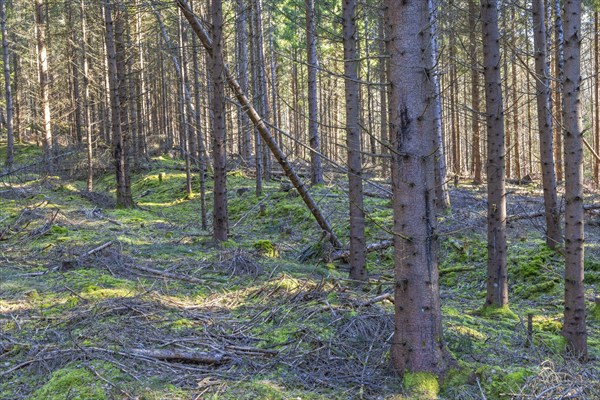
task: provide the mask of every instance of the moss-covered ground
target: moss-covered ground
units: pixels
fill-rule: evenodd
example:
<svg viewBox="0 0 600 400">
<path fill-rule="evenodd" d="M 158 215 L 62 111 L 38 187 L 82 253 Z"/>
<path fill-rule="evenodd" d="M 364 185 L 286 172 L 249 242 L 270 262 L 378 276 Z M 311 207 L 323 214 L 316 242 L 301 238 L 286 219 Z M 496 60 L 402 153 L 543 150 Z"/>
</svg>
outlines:
<svg viewBox="0 0 600 400">
<path fill-rule="evenodd" d="M 444 337 L 455 362 L 444 382 L 433 382 L 428 375 L 411 374 L 399 379 L 390 367 L 389 348 L 393 327 L 393 306 L 387 301 L 368 305 L 364 303 L 393 287 L 393 262 L 390 249 L 369 255 L 368 264 L 372 279 L 367 286 L 357 287 L 348 280 L 345 265 L 322 262 L 329 248 L 299 197 L 276 179 L 266 183 L 262 197 L 254 195 L 254 180 L 243 171 L 232 171 L 228 177 L 231 240 L 218 246 L 201 226 L 199 194 L 185 196 L 185 175 L 178 160 L 156 158 L 149 169 L 133 175 L 133 193 L 138 209 L 113 209 L 93 200 L 113 196 L 114 178 L 109 174 L 97 177 L 95 187 L 104 194 L 93 197 L 82 195 L 86 183 L 24 173 L 4 178 L 0 190 L 0 399 L 285 399 L 410 398 L 406 390 L 421 398 L 467 399 L 536 398 L 600 398 L 600 308 L 592 303 L 600 284 L 600 262 L 596 232 L 591 232 L 586 267 L 590 361 L 583 365 L 565 356 L 565 343 L 560 335 L 562 306 L 562 257 L 543 244 L 539 222 L 523 221 L 511 226 L 509 252 L 510 310 L 481 310 L 485 294 L 486 246 L 480 219 L 482 193 L 478 188 L 464 187 L 452 189 L 453 210 L 440 218 L 440 274 Z M 342 177 L 335 177 L 327 184 L 311 189 L 341 238 L 347 240 L 347 198 Z M 392 216 L 388 199 L 366 197 L 368 242 L 386 239 Z M 226 354 L 222 363 L 214 365 L 161 359 L 140 355 L 139 349 Z M 20 147 L 21 163 L 37 156 L 34 148 Z M 527 196 L 539 200 L 539 191 L 534 187 Z M 212 182 L 208 182 L 207 200 L 211 198 Z M 105 243 L 104 249 L 85 255 Z"/>
</svg>

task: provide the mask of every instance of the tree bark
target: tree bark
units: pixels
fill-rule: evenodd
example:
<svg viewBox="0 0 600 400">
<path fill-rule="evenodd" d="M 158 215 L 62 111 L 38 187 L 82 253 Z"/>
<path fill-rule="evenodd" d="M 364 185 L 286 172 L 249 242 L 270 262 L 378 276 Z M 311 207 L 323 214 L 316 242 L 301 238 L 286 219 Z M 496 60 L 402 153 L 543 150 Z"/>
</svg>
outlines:
<svg viewBox="0 0 600 400">
<path fill-rule="evenodd" d="M 556 248 L 562 243 L 562 239 L 559 222 L 560 218 L 556 187 L 556 179 L 554 166 L 553 135 L 553 125 L 550 98 L 550 90 L 549 72 L 546 54 L 546 30 L 544 20 L 544 0 L 533 0 L 533 22 L 536 80 L 536 90 L 538 125 L 540 145 L 540 155 L 543 185 L 546 228 L 546 243 L 551 248 Z"/>
<path fill-rule="evenodd" d="M 87 189 L 90 193 L 93 189 L 93 149 L 92 126 L 92 115 L 90 105 L 90 72 L 88 54 L 87 49 L 89 44 L 88 39 L 87 19 L 85 5 L 85 0 L 81 0 L 80 8 L 82 23 L 82 35 L 81 44 L 83 63 L 83 103 L 85 122 L 87 158 Z"/>
<path fill-rule="evenodd" d="M 6 25 L 6 9 L 5 0 L 0 0 L 0 27 L 2 34 L 3 67 L 5 86 L 6 110 L 7 143 L 5 164 L 8 169 L 12 167 L 14 160 L 14 142 L 13 119 L 13 102 L 11 85 L 9 49 Z"/>
<path fill-rule="evenodd" d="M 349 278 L 360 281 L 369 280 L 366 268 L 365 230 L 362 179 L 361 141 L 361 134 L 359 124 L 359 115 L 360 111 L 358 93 L 358 56 L 356 46 L 356 5 L 354 0 L 343 0 L 343 30 L 345 89 L 346 107 L 346 141 L 348 152 L 349 207 L 350 227 L 350 253 L 349 260 L 351 269 Z"/>
<path fill-rule="evenodd" d="M 211 0 L 212 26 L 212 39 L 213 49 L 210 62 L 210 69 L 213 87 L 212 94 L 213 128 L 213 134 L 212 147 L 214 172 L 213 237 L 218 242 L 226 241 L 228 237 L 227 181 L 226 149 L 225 96 L 224 90 L 225 78 L 225 72 L 223 56 L 223 17 L 221 0 Z"/>
<path fill-rule="evenodd" d="M 582 78 L 580 73 L 581 45 L 581 0 L 566 0 L 564 4 L 564 47 L 563 118 L 565 135 L 564 140 L 565 186 L 565 296 L 564 319 L 562 334 L 566 339 L 569 350 L 582 360 L 587 359 L 587 344 L 584 275 L 584 219 L 583 196 L 583 131 L 582 127 L 580 93 Z"/>
<path fill-rule="evenodd" d="M 117 53 L 117 34 L 116 30 L 121 31 L 117 24 L 113 24 L 110 0 L 104 0 L 104 16 L 106 29 L 105 33 L 106 37 L 106 45 L 108 64 L 108 78 L 110 97 L 112 129 L 112 147 L 116 173 L 117 191 L 117 206 L 126 208 L 133 207 L 133 201 L 129 185 L 126 141 L 123 131 L 123 126 L 126 122 L 126 109 L 123 105 L 124 100 L 122 96 L 125 89 L 124 74 L 119 72 L 119 67 L 123 67 L 122 62 L 119 63 Z"/>
<path fill-rule="evenodd" d="M 446 353 L 442 335 L 438 280 L 434 178 L 435 152 L 435 117 L 432 106 L 435 96 L 435 90 L 431 82 L 431 75 L 434 67 L 428 3 L 423 1 L 401 2 L 386 0 L 385 5 L 385 21 L 390 30 L 387 46 L 390 62 L 388 77 L 390 84 L 390 130 L 393 152 L 392 175 L 395 245 L 395 330 L 392 345 L 392 357 L 395 368 L 402 374 L 409 372 L 426 372 L 438 375 L 443 374 L 447 367 Z"/>
<path fill-rule="evenodd" d="M 49 173 L 54 172 L 53 152 L 54 154 L 52 127 L 49 94 L 49 75 L 48 52 L 46 38 L 46 25 L 44 5 L 44 0 L 35 0 L 36 35 L 37 39 L 38 61 L 38 71 L 40 90 L 40 98 L 42 106 L 44 122 L 43 123 L 44 129 L 42 139 L 44 162 Z"/>
<path fill-rule="evenodd" d="M 473 164 L 474 184 L 481 184 L 482 180 L 482 164 L 480 146 L 480 125 L 479 121 L 480 115 L 480 72 L 478 58 L 478 50 L 476 34 L 477 26 L 477 21 L 479 16 L 477 12 L 476 0 L 469 0 L 469 26 L 470 48 L 471 76 L 471 98 L 472 120 L 472 130 L 473 134 L 472 147 Z"/>
<path fill-rule="evenodd" d="M 487 166 L 488 192 L 487 273 L 487 293 L 485 306 L 500 307 L 508 306 L 508 295 L 506 253 L 506 211 L 505 172 L 505 147 L 504 116 L 500 70 L 500 57 L 497 0 L 482 0 L 481 7 L 482 30 L 484 54 L 484 74 L 486 101 L 486 114 L 488 153 Z"/>
<path fill-rule="evenodd" d="M 314 0 L 305 0 L 306 8 L 306 36 L 307 52 L 308 74 L 308 109 L 309 138 L 311 150 L 311 184 L 323 184 L 323 179 L 320 152 L 320 144 L 318 124 L 317 84 L 317 47 L 315 29 L 315 7 Z"/>
<path fill-rule="evenodd" d="M 563 92 L 564 72 L 564 42 L 563 23 L 561 13 L 561 0 L 549 0 L 553 1 L 555 20 L 554 35 L 555 33 L 555 81 L 556 87 L 555 114 L 556 120 L 554 137 L 555 143 L 555 160 L 556 174 L 558 182 L 562 182 L 564 177 L 563 170 L 563 153 L 562 144 L 564 133 L 564 125 L 563 116 L 564 100 L 562 96 Z"/>
</svg>

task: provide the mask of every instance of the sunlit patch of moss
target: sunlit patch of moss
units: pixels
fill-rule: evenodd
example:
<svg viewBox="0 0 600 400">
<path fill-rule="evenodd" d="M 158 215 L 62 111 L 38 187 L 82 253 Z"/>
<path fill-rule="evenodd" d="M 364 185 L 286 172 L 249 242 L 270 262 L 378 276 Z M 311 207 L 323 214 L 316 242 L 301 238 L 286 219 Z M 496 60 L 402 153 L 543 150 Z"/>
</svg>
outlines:
<svg viewBox="0 0 600 400">
<path fill-rule="evenodd" d="M 482 307 L 475 312 L 476 315 L 486 318 L 494 318 L 515 320 L 519 320 L 519 317 L 510 309 L 508 305 L 502 307 L 486 306 Z"/>
<path fill-rule="evenodd" d="M 540 315 L 535 315 L 532 320 L 534 329 L 545 332 L 549 332 L 559 334 L 562 329 L 562 323 L 560 319 L 556 319 Z"/>
<path fill-rule="evenodd" d="M 63 368 L 54 372 L 48 382 L 31 396 L 30 399 L 35 400 L 62 400 L 66 399 L 81 400 L 103 400 L 112 398 L 107 391 L 109 386 L 97 377 L 90 369 L 98 370 L 100 375 L 112 380 L 120 376 L 120 372 L 109 364 L 105 363 L 95 362 L 90 364 L 89 369 L 80 365 L 76 364 Z"/>
<path fill-rule="evenodd" d="M 253 248 L 259 252 L 263 256 L 271 258 L 275 258 L 279 257 L 279 249 L 269 240 L 259 240 L 253 243 Z"/>
<path fill-rule="evenodd" d="M 188 319 L 182 318 L 173 322 L 170 326 L 174 331 L 182 330 L 192 328 L 195 326 L 194 322 Z"/>
<path fill-rule="evenodd" d="M 533 370 L 529 368 L 518 367 L 508 371 L 505 367 L 484 365 L 476 370 L 476 374 L 479 378 L 483 389 L 489 397 L 496 399 L 509 399 L 514 397 L 525 382 L 527 378 L 535 374 Z"/>
<path fill-rule="evenodd" d="M 516 281 L 523 282 L 531 282 L 533 278 L 536 280 L 540 277 L 545 275 L 552 267 L 553 263 L 560 262 L 558 255 L 554 250 L 549 248 L 544 242 L 537 242 L 534 247 L 516 246 L 512 246 L 512 251 L 509 257 L 509 276 Z"/>
<path fill-rule="evenodd" d="M 437 399 L 440 387 L 439 386 L 439 381 L 437 376 L 428 372 L 405 372 L 403 376 L 403 384 L 404 388 L 411 398 L 419 400 Z"/>
</svg>

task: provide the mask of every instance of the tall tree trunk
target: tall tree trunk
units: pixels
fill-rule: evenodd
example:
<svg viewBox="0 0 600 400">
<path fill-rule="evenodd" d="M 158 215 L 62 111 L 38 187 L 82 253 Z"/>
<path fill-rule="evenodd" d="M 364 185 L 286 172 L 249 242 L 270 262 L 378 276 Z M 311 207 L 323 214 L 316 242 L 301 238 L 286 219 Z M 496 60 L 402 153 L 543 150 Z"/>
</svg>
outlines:
<svg viewBox="0 0 600 400">
<path fill-rule="evenodd" d="M 236 11 L 237 15 L 236 22 L 237 54 L 238 80 L 244 94 L 248 95 L 248 64 L 247 41 L 247 10 L 243 0 L 236 0 Z M 239 129 L 239 139 L 241 143 L 241 155 L 243 160 L 247 163 L 250 161 L 252 140 L 251 137 L 251 129 L 247 115 L 241 108 L 238 109 Z"/>
<path fill-rule="evenodd" d="M 399 2 L 387 0 L 385 4 L 385 21 L 390 30 L 387 46 L 390 62 L 388 73 L 390 85 L 390 130 L 394 152 L 392 166 L 392 178 L 395 244 L 395 330 L 392 345 L 392 359 L 397 370 L 402 374 L 420 372 L 443 374 L 447 367 L 446 353 L 442 335 L 438 280 L 434 177 L 435 151 L 435 118 L 431 104 L 435 96 L 435 90 L 429 77 L 434 67 L 428 1 Z"/>
<path fill-rule="evenodd" d="M 584 280 L 584 221 L 583 198 L 583 131 L 582 127 L 580 93 L 582 78 L 580 73 L 581 45 L 581 0 L 566 0 L 564 6 L 564 61 L 563 120 L 565 129 L 564 146 L 565 178 L 565 263 L 565 296 L 564 319 L 562 334 L 567 340 L 568 348 L 578 357 L 585 360 L 587 356 L 586 310 Z"/>
<path fill-rule="evenodd" d="M 595 10 L 594 15 L 594 64 L 595 68 L 594 79 L 594 103 L 595 125 L 594 123 L 595 130 L 593 134 L 595 139 L 594 142 L 594 147 L 596 154 L 600 154 L 600 42 L 599 38 L 600 32 L 600 23 L 599 12 Z M 600 187 L 600 160 L 595 158 L 593 170 L 594 178 L 597 187 Z"/>
<path fill-rule="evenodd" d="M 12 166 L 14 161 L 14 143 L 13 120 L 13 102 L 11 84 L 9 50 L 6 25 L 6 9 L 5 0 L 0 0 L 0 28 L 2 32 L 2 41 L 3 61 L 4 69 L 3 67 L 5 86 L 6 110 L 7 141 L 5 165 L 9 170 Z"/>
<path fill-rule="evenodd" d="M 320 143 L 318 125 L 317 83 L 317 48 L 315 28 L 315 5 L 314 0 L 305 0 L 306 8 L 306 36 L 307 52 L 308 74 L 308 102 L 309 110 L 308 114 L 309 134 L 309 138 L 311 150 L 311 180 L 312 184 L 319 184 L 323 183 L 323 176 L 320 153 Z"/>
<path fill-rule="evenodd" d="M 343 10 L 343 34 L 346 111 L 346 139 L 348 151 L 349 208 L 350 226 L 350 255 L 349 259 L 351 268 L 350 275 L 351 279 L 362 281 L 368 280 L 368 275 L 365 267 L 366 261 L 366 250 L 362 178 L 361 143 L 361 135 L 359 123 L 358 73 L 358 58 L 356 46 L 356 5 L 354 0 L 344 0 L 342 4 Z"/>
<path fill-rule="evenodd" d="M 388 116 L 389 110 L 388 111 L 387 97 L 388 89 L 387 85 L 382 85 L 380 88 L 380 139 L 382 144 L 382 148 L 381 152 L 382 156 L 382 176 L 385 180 L 389 175 L 390 162 L 388 158 L 389 154 Z M 386 68 L 387 62 L 385 44 L 385 28 L 383 18 L 381 18 L 379 22 L 378 32 L 379 50 L 379 80 L 382 84 L 387 81 L 387 73 Z"/>
<path fill-rule="evenodd" d="M 87 189 L 90 193 L 93 189 L 93 151 L 92 122 L 92 116 L 90 104 L 90 72 L 88 54 L 88 40 L 87 17 L 85 7 L 85 0 L 81 0 L 80 4 L 80 8 L 82 23 L 81 29 L 82 33 L 81 45 L 83 62 L 83 103 L 85 122 L 86 138 L 87 160 Z"/>
<path fill-rule="evenodd" d="M 550 100 L 550 79 L 546 53 L 546 29 L 544 21 L 544 0 L 533 0 L 533 22 L 536 80 L 536 93 L 541 166 L 543 183 L 546 229 L 546 243 L 551 248 L 556 248 L 563 242 L 560 230 L 560 217 L 556 187 L 556 179 L 554 165 L 553 138 L 553 124 Z"/>
<path fill-rule="evenodd" d="M 119 72 L 119 68 L 123 68 L 122 55 L 117 55 L 117 42 L 122 39 L 122 22 L 118 22 L 121 15 L 116 16 L 117 23 L 113 23 L 110 0 L 104 0 L 104 12 L 107 56 L 108 60 L 108 80 L 110 91 L 111 114 L 112 128 L 112 142 L 113 156 L 115 164 L 117 188 L 117 206 L 126 208 L 133 207 L 133 202 L 129 185 L 128 170 L 127 151 L 126 147 L 127 143 L 123 130 L 127 120 L 125 99 L 122 99 L 125 90 L 124 71 Z"/>
<path fill-rule="evenodd" d="M 520 138 L 519 112 L 519 100 L 517 90 L 517 62 L 511 62 L 512 88 L 512 92 L 513 102 L 512 106 L 513 110 L 512 115 L 513 119 L 514 149 L 514 161 L 516 176 L 517 180 L 521 180 L 522 175 L 521 166 Z M 517 46 L 516 25 L 515 7 L 511 8 L 512 30 L 512 39 L 513 45 Z"/>
<path fill-rule="evenodd" d="M 481 13 L 484 56 L 484 74 L 486 102 L 487 139 L 488 147 L 487 168 L 488 190 L 488 232 L 487 287 L 486 306 L 495 307 L 503 307 L 508 305 L 508 295 L 506 253 L 506 204 L 505 181 L 505 146 L 504 117 L 500 69 L 500 57 L 497 0 L 481 0 Z"/>
<path fill-rule="evenodd" d="M 40 90 L 40 96 L 43 112 L 44 122 L 43 124 L 44 128 L 42 140 L 43 149 L 44 163 L 50 174 L 54 171 L 53 148 L 53 140 L 49 93 L 49 75 L 48 52 L 46 38 L 46 24 L 44 4 L 44 0 L 35 0 L 35 10 L 38 56 L 38 71 Z"/>
<path fill-rule="evenodd" d="M 193 61 L 194 83 L 194 101 L 196 112 L 194 115 L 195 130 L 198 147 L 197 163 L 199 168 L 200 192 L 201 220 L 201 225 L 202 229 L 206 230 L 208 226 L 208 221 L 206 207 L 206 178 L 207 162 L 206 151 L 204 141 L 204 135 L 202 131 L 202 125 L 200 117 L 201 102 L 200 97 L 201 87 L 200 82 L 197 43 L 196 35 L 192 35 L 192 39 L 193 49 L 192 53 Z"/>
<path fill-rule="evenodd" d="M 430 77 L 434 92 L 433 105 L 434 110 L 435 148 L 435 185 L 436 207 L 439 210 L 447 210 L 450 206 L 450 199 L 448 190 L 447 179 L 446 148 L 444 138 L 442 110 L 442 101 L 439 72 L 436 67 Z M 438 0 L 428 0 L 430 19 L 432 58 L 437 61 L 439 55 L 438 36 Z"/>
<path fill-rule="evenodd" d="M 227 185 L 226 175 L 227 173 L 226 156 L 225 95 L 224 91 L 225 75 L 223 56 L 223 23 L 222 4 L 221 0 L 211 0 L 212 24 L 212 40 L 213 48 L 210 68 L 213 88 L 212 93 L 213 128 L 213 141 L 212 145 L 214 172 L 213 236 L 216 241 L 226 241 L 228 237 Z"/>
<path fill-rule="evenodd" d="M 561 13 L 561 0 L 553 0 L 555 19 L 555 67 L 556 75 L 555 80 L 556 84 L 555 115 L 556 119 L 554 139 L 555 141 L 555 161 L 557 180 L 563 182 L 563 152 L 562 145 L 564 133 L 564 125 L 563 116 L 564 100 L 562 96 L 563 92 L 564 74 L 564 42 L 563 23 Z"/>
<path fill-rule="evenodd" d="M 476 2 L 476 0 L 469 0 L 469 27 L 470 49 L 471 77 L 471 97 L 472 119 L 472 131 L 473 135 L 472 144 L 473 168 L 474 180 L 474 184 L 481 184 L 482 180 L 482 164 L 480 146 L 480 125 L 479 121 L 480 115 L 480 72 L 478 58 L 478 49 L 476 36 L 478 16 Z"/>
</svg>

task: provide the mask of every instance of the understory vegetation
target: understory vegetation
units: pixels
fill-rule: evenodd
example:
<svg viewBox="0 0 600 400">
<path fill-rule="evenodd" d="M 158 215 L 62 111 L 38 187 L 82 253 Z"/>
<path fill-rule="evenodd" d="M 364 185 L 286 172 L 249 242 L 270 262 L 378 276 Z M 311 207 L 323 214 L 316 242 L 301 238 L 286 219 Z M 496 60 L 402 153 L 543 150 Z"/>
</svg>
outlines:
<svg viewBox="0 0 600 400">
<path fill-rule="evenodd" d="M 154 158 L 147 169 L 131 178 L 136 210 L 114 209 L 113 174 L 99 176 L 95 186 L 103 192 L 86 193 L 85 182 L 38 176 L 27 169 L 2 177 L 0 204 L 0 399 L 101 399 L 124 398 L 155 399 L 290 399 L 403 398 L 405 388 L 429 398 L 437 393 L 444 399 L 600 398 L 600 304 L 593 305 L 600 286 L 600 215 L 589 213 L 587 223 L 586 274 L 590 362 L 582 364 L 565 357 L 561 330 L 564 258 L 544 245 L 541 219 L 519 219 L 509 224 L 509 259 L 510 309 L 484 310 L 486 269 L 485 188 L 462 183 L 450 190 L 454 209 L 440 218 L 441 245 L 439 259 L 444 336 L 455 363 L 440 386 L 423 374 L 406 374 L 402 382 L 391 368 L 389 349 L 393 331 L 393 305 L 387 295 L 393 288 L 392 248 L 368 255 L 369 283 L 358 287 L 348 280 L 346 265 L 328 260 L 332 250 L 298 195 L 277 178 L 267 182 L 261 199 L 254 195 L 254 180 L 241 169 L 231 169 L 228 180 L 231 240 L 216 246 L 207 230 L 201 230 L 199 198 L 185 195 L 185 178 L 180 160 Z M 311 189 L 341 239 L 348 235 L 347 196 L 342 177 L 332 173 L 328 182 Z M 389 199 L 382 195 L 365 198 L 368 242 L 387 240 L 392 219 Z M 509 214 L 521 214 L 542 209 L 540 185 L 511 186 Z M 22 145 L 17 152 L 22 166 L 36 156 L 36 149 Z M 169 360 L 164 351 L 181 355 Z"/>
</svg>

